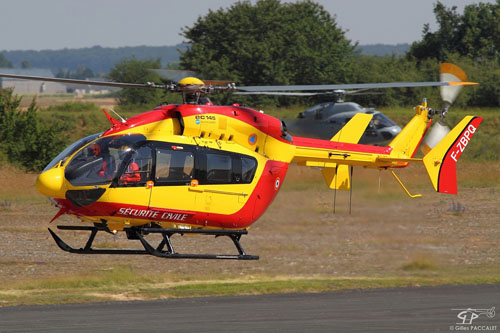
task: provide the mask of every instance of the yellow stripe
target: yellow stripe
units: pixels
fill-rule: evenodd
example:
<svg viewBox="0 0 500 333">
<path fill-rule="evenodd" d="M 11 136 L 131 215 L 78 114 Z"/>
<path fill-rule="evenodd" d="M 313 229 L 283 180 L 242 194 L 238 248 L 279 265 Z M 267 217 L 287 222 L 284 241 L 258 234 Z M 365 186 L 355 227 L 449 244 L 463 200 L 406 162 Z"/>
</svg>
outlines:
<svg viewBox="0 0 500 333">
<path fill-rule="evenodd" d="M 451 86 L 458 85 L 477 85 L 480 83 L 472 82 L 448 82 L 448 85 L 453 85 Z"/>
</svg>

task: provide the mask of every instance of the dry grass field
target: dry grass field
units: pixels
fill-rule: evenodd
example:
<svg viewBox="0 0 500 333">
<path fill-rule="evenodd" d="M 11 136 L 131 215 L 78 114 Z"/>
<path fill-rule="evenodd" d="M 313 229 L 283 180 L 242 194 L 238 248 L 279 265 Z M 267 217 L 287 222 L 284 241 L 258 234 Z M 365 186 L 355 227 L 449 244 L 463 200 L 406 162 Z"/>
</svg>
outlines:
<svg viewBox="0 0 500 333">
<path fill-rule="evenodd" d="M 307 286 L 307 280 L 367 280 L 388 281 L 381 285 L 500 282 L 500 189 L 497 177 L 500 171 L 498 163 L 479 164 L 468 162 L 459 164 L 459 194 L 455 196 L 434 193 L 422 165 L 412 166 L 398 173 L 411 192 L 424 194 L 422 198 L 409 199 L 389 173 L 356 168 L 354 174 L 352 211 L 349 215 L 349 193 L 338 191 L 335 215 L 333 211 L 333 191 L 327 189 L 318 170 L 292 165 L 280 193 L 263 217 L 252 226 L 248 235 L 243 237 L 242 243 L 248 253 L 261 255 L 259 261 L 168 260 L 147 256 L 76 255 L 63 252 L 57 247 L 47 231 L 48 222 L 57 211 L 34 187 L 36 175 L 24 173 L 5 165 L 0 168 L 0 276 L 4 284 L 0 290 L 0 304 L 19 304 L 47 302 L 22 296 L 30 290 L 41 288 L 39 284 L 52 286 L 52 294 L 62 294 L 57 284 L 74 279 L 78 281 L 92 280 L 97 284 L 85 287 L 85 297 L 76 297 L 76 301 L 110 299 L 128 299 L 166 297 L 160 290 L 171 283 L 177 284 L 226 282 L 243 283 L 270 281 L 305 281 L 305 290 L 315 290 L 314 283 Z M 230 239 L 202 236 L 174 236 L 173 242 L 179 252 L 222 253 L 233 252 Z M 99 234 L 94 244 L 101 247 L 140 247 L 137 241 L 127 241 L 123 235 Z M 60 236 L 75 247 L 83 246 L 88 236 L 85 232 L 66 232 Z M 55 224 L 72 224 L 77 220 L 64 215 Z M 285 284 L 278 291 L 302 290 Z M 112 280 L 105 283 L 103 296 L 98 279 Z M 141 281 L 153 287 L 140 290 Z M 245 293 L 252 293 L 252 285 L 243 288 Z M 50 302 L 69 301 L 57 298 Z"/>
</svg>

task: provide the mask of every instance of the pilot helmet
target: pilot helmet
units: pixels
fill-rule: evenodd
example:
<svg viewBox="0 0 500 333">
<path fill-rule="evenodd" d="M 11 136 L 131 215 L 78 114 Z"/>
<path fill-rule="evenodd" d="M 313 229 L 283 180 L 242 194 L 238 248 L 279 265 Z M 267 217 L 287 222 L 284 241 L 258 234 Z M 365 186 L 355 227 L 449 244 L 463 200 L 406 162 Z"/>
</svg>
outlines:
<svg viewBox="0 0 500 333">
<path fill-rule="evenodd" d="M 101 152 L 101 148 L 99 144 L 94 144 L 92 145 L 91 145 L 89 149 L 90 149 L 90 150 L 93 155 L 94 156 L 98 156 Z"/>
</svg>

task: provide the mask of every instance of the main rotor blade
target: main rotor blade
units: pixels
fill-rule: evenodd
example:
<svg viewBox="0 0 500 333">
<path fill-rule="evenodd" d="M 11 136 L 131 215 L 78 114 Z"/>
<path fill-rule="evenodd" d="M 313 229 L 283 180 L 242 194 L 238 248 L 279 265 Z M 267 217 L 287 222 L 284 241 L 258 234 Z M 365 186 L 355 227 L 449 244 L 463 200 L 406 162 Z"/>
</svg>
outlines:
<svg viewBox="0 0 500 333">
<path fill-rule="evenodd" d="M 9 78 L 30 80 L 47 81 L 65 83 L 78 84 L 87 85 L 106 86 L 110 87 L 131 88 L 149 88 L 170 89 L 170 86 L 166 85 L 159 85 L 150 82 L 145 84 L 129 83 L 115 82 L 97 81 L 70 79 L 61 78 L 45 77 L 36 76 L 20 75 L 0 73 L 0 77 L 5 77 Z"/>
<path fill-rule="evenodd" d="M 248 91 L 245 91 L 241 92 L 236 92 L 233 94 L 238 95 L 273 95 L 294 96 L 309 96 L 324 95 L 328 95 L 331 93 L 319 92 L 304 93 L 302 92 L 287 92 L 267 91 L 254 91 L 256 92 Z"/>
<path fill-rule="evenodd" d="M 360 95 L 373 95 L 384 94 L 381 92 L 366 91 L 370 89 L 369 88 L 365 89 L 349 90 L 344 90 L 321 92 L 287 92 L 269 91 L 261 92 L 263 91 L 249 92 L 246 91 L 242 92 L 235 92 L 234 95 L 264 95 L 287 96 L 327 96 Z"/>
<path fill-rule="evenodd" d="M 470 82 L 389 82 L 387 83 L 375 83 L 353 84 L 343 84 L 321 85 L 304 85 L 282 86 L 242 86 L 236 87 L 237 90 L 249 92 L 265 92 L 288 91 L 314 91 L 329 90 L 352 89 L 365 89 L 388 88 L 420 87 L 459 85 L 473 85 L 478 83 Z"/>
</svg>

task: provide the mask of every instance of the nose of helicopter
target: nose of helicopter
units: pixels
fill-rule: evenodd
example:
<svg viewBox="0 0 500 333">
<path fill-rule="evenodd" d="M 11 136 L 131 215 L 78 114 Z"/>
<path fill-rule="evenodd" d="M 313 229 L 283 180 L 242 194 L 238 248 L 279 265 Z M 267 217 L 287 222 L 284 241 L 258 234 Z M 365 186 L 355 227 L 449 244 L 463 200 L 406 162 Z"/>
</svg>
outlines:
<svg viewBox="0 0 500 333">
<path fill-rule="evenodd" d="M 44 195 L 55 198 L 60 197 L 64 197 L 64 191 L 63 187 L 64 181 L 64 169 L 56 167 L 48 170 L 40 174 L 37 179 L 36 183 L 36 187 L 39 192 Z"/>
</svg>

